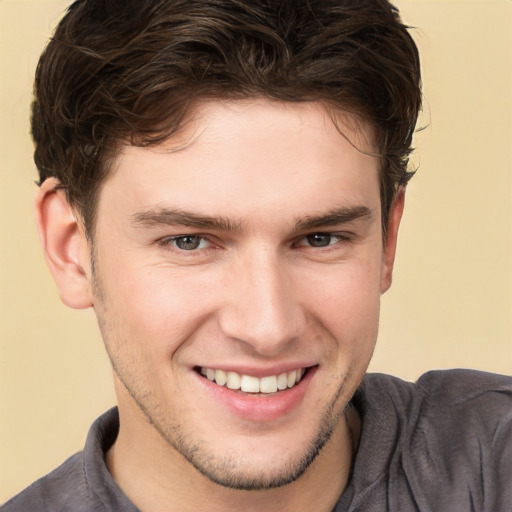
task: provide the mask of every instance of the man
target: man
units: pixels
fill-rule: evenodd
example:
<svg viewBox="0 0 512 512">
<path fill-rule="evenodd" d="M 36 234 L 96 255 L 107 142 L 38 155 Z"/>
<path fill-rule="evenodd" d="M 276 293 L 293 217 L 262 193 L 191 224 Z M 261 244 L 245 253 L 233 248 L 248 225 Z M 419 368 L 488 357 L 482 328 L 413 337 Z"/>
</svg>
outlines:
<svg viewBox="0 0 512 512">
<path fill-rule="evenodd" d="M 45 255 L 64 302 L 74 308 L 94 307 L 113 369 L 119 406 L 93 424 L 85 449 L 7 504 L 5 510 L 295 510 L 313 511 L 506 510 L 511 507 L 511 379 L 473 372 L 428 373 L 415 386 L 384 375 L 363 378 L 377 337 L 380 294 L 389 289 L 407 180 L 407 158 L 421 100 L 418 51 L 394 10 L 386 1 L 141 1 L 84 0 L 73 3 L 40 61 L 36 78 L 33 129 L 41 185 L 37 200 L 37 220 Z"/>
</svg>

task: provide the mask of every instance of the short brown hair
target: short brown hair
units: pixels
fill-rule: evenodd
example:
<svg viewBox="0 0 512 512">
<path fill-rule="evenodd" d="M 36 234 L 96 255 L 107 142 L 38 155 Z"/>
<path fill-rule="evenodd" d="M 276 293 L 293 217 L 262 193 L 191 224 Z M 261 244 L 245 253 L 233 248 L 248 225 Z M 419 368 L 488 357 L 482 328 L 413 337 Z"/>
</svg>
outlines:
<svg viewBox="0 0 512 512">
<path fill-rule="evenodd" d="M 421 102 L 421 85 L 419 59 L 416 46 L 394 7 L 386 0 L 77 0 L 70 6 L 42 55 L 37 68 L 32 118 L 32 132 L 35 144 L 35 159 L 41 183 L 50 176 L 56 177 L 85 223 L 88 234 L 92 236 L 98 193 L 120 140 L 139 145 L 155 144 L 174 134 L 195 102 L 200 99 L 265 97 L 287 102 L 322 101 L 334 109 L 349 111 L 369 122 L 373 128 L 381 166 L 380 188 L 384 231 L 390 206 L 397 190 L 406 184 L 411 175 L 407 168 L 412 139 Z"/>
</svg>

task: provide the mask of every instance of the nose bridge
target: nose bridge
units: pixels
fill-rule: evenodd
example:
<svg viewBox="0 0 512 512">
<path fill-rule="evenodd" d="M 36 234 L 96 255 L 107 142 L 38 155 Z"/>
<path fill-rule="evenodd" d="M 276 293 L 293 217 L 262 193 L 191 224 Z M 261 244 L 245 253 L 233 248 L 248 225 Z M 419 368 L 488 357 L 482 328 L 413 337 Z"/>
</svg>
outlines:
<svg viewBox="0 0 512 512">
<path fill-rule="evenodd" d="M 280 352 L 292 341 L 299 336 L 304 328 L 305 320 L 300 303 L 294 293 L 293 281 L 288 268 L 279 253 L 266 248 L 259 248 L 241 259 L 229 279 L 228 299 L 221 312 L 221 327 L 225 335 L 247 343 L 257 352 L 263 355 L 272 355 Z"/>
</svg>

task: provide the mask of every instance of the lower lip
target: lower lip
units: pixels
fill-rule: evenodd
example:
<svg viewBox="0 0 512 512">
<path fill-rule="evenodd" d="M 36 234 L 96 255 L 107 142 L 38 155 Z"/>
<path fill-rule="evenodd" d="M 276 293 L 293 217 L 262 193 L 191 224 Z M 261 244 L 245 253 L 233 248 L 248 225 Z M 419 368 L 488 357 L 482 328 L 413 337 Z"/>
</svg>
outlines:
<svg viewBox="0 0 512 512">
<path fill-rule="evenodd" d="M 233 414 L 242 419 L 253 422 L 265 422 L 274 421 L 284 417 L 300 406 L 308 386 L 317 367 L 309 368 L 299 383 L 291 388 L 268 395 L 244 393 L 220 386 L 195 373 L 201 384 L 214 399 L 219 402 Z"/>
</svg>

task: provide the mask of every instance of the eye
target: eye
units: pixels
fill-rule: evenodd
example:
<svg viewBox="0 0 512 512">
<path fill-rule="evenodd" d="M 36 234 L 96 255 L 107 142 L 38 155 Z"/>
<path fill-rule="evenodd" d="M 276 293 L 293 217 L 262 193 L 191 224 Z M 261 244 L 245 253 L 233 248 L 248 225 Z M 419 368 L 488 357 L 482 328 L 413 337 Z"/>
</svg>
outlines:
<svg viewBox="0 0 512 512">
<path fill-rule="evenodd" d="M 209 246 L 208 240 L 202 236 L 196 235 L 182 235 L 174 237 L 164 240 L 165 244 L 174 246 L 176 248 L 183 251 L 194 251 L 199 249 L 203 249 Z"/>
<path fill-rule="evenodd" d="M 300 241 L 299 245 L 305 246 L 309 246 L 319 248 L 327 247 L 335 244 L 341 240 L 347 239 L 339 235 L 335 235 L 330 233 L 313 233 L 306 236 Z"/>
<path fill-rule="evenodd" d="M 325 233 L 313 233 L 304 238 L 306 238 L 308 245 L 315 247 L 325 247 L 331 244 L 334 237 L 332 235 Z"/>
</svg>

